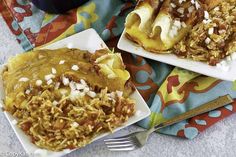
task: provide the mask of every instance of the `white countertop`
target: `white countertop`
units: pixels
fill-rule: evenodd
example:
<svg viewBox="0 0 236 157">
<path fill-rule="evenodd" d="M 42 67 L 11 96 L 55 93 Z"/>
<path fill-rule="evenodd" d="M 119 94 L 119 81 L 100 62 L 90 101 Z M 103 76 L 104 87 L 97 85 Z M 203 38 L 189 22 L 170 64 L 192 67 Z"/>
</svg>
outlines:
<svg viewBox="0 0 236 157">
<path fill-rule="evenodd" d="M 193 140 L 187 140 L 176 137 L 169 136 L 153 133 L 149 140 L 147 145 L 141 149 L 130 152 L 123 153 L 109 152 L 106 148 L 102 140 L 97 141 L 91 144 L 86 147 L 67 155 L 67 157 L 110 157 L 125 157 L 123 156 L 132 157 L 191 157 L 205 157 L 203 156 L 212 157 L 231 157 L 235 156 L 236 152 L 236 114 L 231 116 L 213 126 L 201 134 Z M 22 157 L 26 156 L 26 155 L 21 145 L 13 131 L 10 126 L 2 111 L 0 111 L 0 157 Z M 16 41 L 14 37 L 9 30 L 6 25 L 1 16 L 0 17 L 0 65 L 10 56 L 23 51 Z M 130 132 L 136 131 L 142 129 L 136 126 L 132 126 L 118 132 L 113 135 L 114 136 L 124 135 Z"/>
</svg>

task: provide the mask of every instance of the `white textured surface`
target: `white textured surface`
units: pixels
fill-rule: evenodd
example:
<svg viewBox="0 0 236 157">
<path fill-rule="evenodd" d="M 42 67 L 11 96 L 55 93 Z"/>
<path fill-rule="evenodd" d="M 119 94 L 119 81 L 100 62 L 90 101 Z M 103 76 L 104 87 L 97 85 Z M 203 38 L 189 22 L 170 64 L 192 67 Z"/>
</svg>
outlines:
<svg viewBox="0 0 236 157">
<path fill-rule="evenodd" d="M 100 140 L 91 144 L 86 147 L 67 155 L 67 157 L 79 157 L 121 157 L 125 156 L 130 157 L 173 157 L 171 156 L 180 157 L 202 157 L 206 156 L 211 157 L 231 157 L 235 156 L 236 152 L 235 145 L 236 147 L 236 115 L 232 115 L 232 116 L 222 121 L 210 128 L 206 131 L 193 140 L 187 140 L 169 136 L 156 134 L 152 134 L 146 146 L 139 150 L 134 151 L 126 153 L 121 153 L 109 152 L 104 145 L 103 141 Z M 0 157 L 21 157 L 26 156 L 23 149 L 10 126 L 7 121 L 2 112 L 0 112 Z M 8 29 L 0 16 L 0 64 L 4 62 L 9 56 L 13 55 L 22 51 L 22 48 L 18 45 L 13 36 Z M 114 136 L 124 135 L 130 132 L 140 130 L 140 128 L 136 126 L 132 126 L 115 134 Z"/>
</svg>

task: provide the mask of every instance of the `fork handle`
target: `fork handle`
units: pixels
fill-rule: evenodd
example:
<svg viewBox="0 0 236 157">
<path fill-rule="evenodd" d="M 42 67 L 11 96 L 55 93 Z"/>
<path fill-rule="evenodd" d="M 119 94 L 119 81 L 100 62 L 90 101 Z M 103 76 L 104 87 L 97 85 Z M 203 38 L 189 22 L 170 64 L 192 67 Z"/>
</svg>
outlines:
<svg viewBox="0 0 236 157">
<path fill-rule="evenodd" d="M 202 114 L 207 112 L 221 107 L 231 103 L 233 102 L 233 100 L 230 95 L 224 95 L 226 96 L 222 96 L 216 99 L 202 105 L 186 112 L 168 120 L 164 121 L 164 122 L 159 124 L 155 126 L 153 126 L 155 127 L 149 130 L 151 131 L 155 131 L 164 127 L 169 126 L 176 123 L 193 117 L 197 115 Z"/>
</svg>

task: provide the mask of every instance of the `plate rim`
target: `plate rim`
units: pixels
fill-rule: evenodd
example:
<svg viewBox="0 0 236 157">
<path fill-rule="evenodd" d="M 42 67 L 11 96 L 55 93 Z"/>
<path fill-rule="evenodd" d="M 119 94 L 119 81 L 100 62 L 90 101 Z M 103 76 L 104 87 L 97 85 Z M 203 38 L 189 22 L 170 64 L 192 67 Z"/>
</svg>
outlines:
<svg viewBox="0 0 236 157">
<path fill-rule="evenodd" d="M 192 67 L 198 65 L 208 67 L 209 70 L 219 68 L 216 66 L 211 66 L 203 62 L 195 61 L 193 60 L 180 58 L 173 54 L 160 54 L 150 52 L 146 50 L 141 46 L 140 46 L 132 41 L 129 40 L 125 35 L 125 29 L 124 29 L 119 39 L 117 47 L 121 50 L 122 50 L 129 53 L 144 57 L 149 59 L 167 64 L 181 68 L 197 73 L 211 77 L 212 77 L 223 80 L 230 81 L 236 81 L 236 74 L 235 72 L 235 77 L 232 76 L 229 78 L 223 76 L 229 74 L 233 71 L 226 71 L 219 69 L 214 73 L 219 72 L 223 73 L 222 76 L 216 75 L 218 76 L 210 75 L 206 71 L 204 72 L 199 71 L 195 69 L 192 69 L 190 68 L 191 66 L 186 64 L 186 62 L 189 62 L 193 64 Z M 171 57 L 175 57 L 172 59 L 175 59 L 179 61 L 179 62 L 182 61 L 185 63 L 182 65 L 177 65 L 171 62 L 164 61 L 161 59 L 157 59 L 158 55 L 159 56 L 167 58 L 171 56 Z M 235 64 L 236 62 L 236 60 L 234 60 L 229 63 L 231 64 Z M 124 46 L 124 44 L 128 45 L 129 48 L 125 48 L 128 46 Z M 132 48 L 132 50 L 128 49 L 131 48 Z M 135 50 L 137 51 L 133 51 L 133 49 Z M 234 66 L 230 66 L 231 68 Z"/>
</svg>

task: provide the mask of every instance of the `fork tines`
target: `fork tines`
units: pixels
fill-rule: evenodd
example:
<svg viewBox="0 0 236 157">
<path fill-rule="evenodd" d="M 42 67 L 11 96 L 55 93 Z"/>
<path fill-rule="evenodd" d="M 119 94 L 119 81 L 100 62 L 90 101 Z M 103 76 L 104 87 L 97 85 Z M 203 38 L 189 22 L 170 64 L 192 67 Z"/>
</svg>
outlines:
<svg viewBox="0 0 236 157">
<path fill-rule="evenodd" d="M 104 141 L 106 145 L 110 151 L 130 151 L 136 149 L 137 145 L 137 140 L 136 142 L 135 138 L 129 137 L 120 137 L 118 138 L 107 139 L 105 140 Z"/>
</svg>

